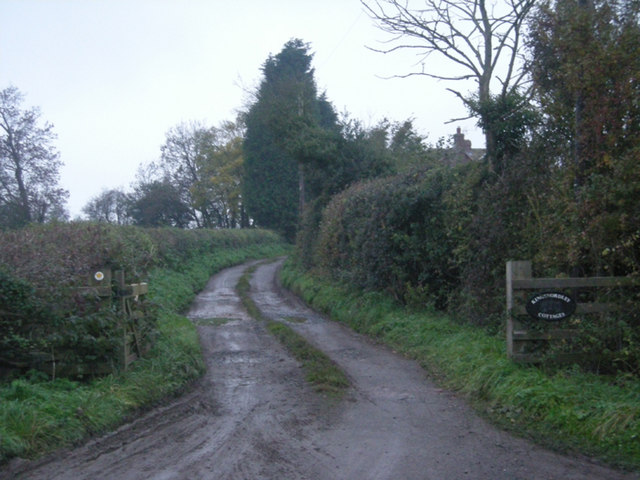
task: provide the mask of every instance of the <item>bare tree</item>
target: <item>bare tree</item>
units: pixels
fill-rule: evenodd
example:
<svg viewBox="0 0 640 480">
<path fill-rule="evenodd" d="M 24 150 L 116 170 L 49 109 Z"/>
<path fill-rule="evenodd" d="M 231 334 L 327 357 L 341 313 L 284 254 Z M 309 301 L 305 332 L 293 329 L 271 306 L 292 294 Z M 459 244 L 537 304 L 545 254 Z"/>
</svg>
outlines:
<svg viewBox="0 0 640 480">
<path fill-rule="evenodd" d="M 361 0 L 363 5 L 382 30 L 392 35 L 387 48 L 374 50 L 387 54 L 400 50 L 414 50 L 419 58 L 417 70 L 396 77 L 424 76 L 454 82 L 474 79 L 478 87 L 474 96 L 452 87 L 447 89 L 455 95 L 477 116 L 483 116 L 476 106 L 486 104 L 492 100 L 492 95 L 504 98 L 517 92 L 527 77 L 527 73 L 521 61 L 522 36 L 526 18 L 535 0 L 425 0 L 413 2 L 406 0 Z M 451 74 L 439 74 L 426 61 L 432 56 L 447 59 L 454 68 Z M 495 151 L 495 135 L 487 125 L 486 119 L 479 118 L 485 129 L 487 156 L 491 159 Z"/>
<path fill-rule="evenodd" d="M 51 124 L 47 123 L 39 127 L 40 113 L 38 107 L 24 110 L 20 107 L 24 97 L 16 87 L 10 87 L 0 91 L 0 226 L 14 227 L 33 222 L 42 222 L 52 219 L 59 219 L 67 217 L 64 207 L 69 192 L 58 187 L 59 169 L 62 164 L 52 142 L 56 137 Z"/>
</svg>

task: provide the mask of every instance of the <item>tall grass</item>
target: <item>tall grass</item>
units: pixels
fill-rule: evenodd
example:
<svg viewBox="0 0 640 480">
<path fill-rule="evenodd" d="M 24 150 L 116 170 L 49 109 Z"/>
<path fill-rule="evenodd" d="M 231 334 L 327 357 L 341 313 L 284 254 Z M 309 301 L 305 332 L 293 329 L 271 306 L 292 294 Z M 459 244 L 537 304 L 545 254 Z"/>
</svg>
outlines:
<svg viewBox="0 0 640 480">
<path fill-rule="evenodd" d="M 542 444 L 563 451 L 579 452 L 625 468 L 640 469 L 640 380 L 627 376 L 607 377 L 586 373 L 576 367 L 547 370 L 515 364 L 506 358 L 505 339 L 488 334 L 484 329 L 462 324 L 433 311 L 408 311 L 380 293 L 365 293 L 296 270 L 292 263 L 287 262 L 282 273 L 284 285 L 298 293 L 309 304 L 360 332 L 376 337 L 418 362 L 446 387 L 460 392 L 482 413 L 500 425 Z"/>
<path fill-rule="evenodd" d="M 290 248 L 284 244 L 272 243 L 234 248 L 219 249 L 196 257 L 180 265 L 180 270 L 154 269 L 150 275 L 150 297 L 158 306 L 158 338 L 151 352 L 144 358 L 135 362 L 129 370 L 87 382 L 58 379 L 52 382 L 47 375 L 36 372 L 0 385 L 0 464 L 14 457 L 32 458 L 56 448 L 72 445 L 91 435 L 102 433 L 117 426 L 131 415 L 183 390 L 205 370 L 196 330 L 192 322 L 179 314 L 191 303 L 196 292 L 202 289 L 212 274 L 224 268 L 251 259 L 284 254 Z"/>
</svg>

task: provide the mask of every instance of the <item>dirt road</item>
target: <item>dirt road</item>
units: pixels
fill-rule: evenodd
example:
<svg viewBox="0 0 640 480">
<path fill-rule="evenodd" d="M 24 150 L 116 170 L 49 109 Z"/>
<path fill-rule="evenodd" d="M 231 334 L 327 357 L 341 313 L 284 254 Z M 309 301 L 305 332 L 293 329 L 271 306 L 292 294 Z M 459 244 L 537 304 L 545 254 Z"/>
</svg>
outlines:
<svg viewBox="0 0 640 480">
<path fill-rule="evenodd" d="M 368 479 L 604 480 L 638 479 L 637 475 L 625 474 L 603 468 L 584 460 L 562 457 L 497 430 L 479 418 L 454 395 L 435 386 L 416 364 L 312 312 L 291 295 L 280 292 L 275 281 L 280 262 L 258 266 L 252 281 L 252 298 L 267 316 L 285 321 L 333 358 L 347 373 L 353 386 L 342 401 L 329 401 L 306 385 L 301 369 L 260 324 L 248 317 L 233 289 L 246 266 L 228 269 L 214 277 L 194 302 L 188 315 L 198 326 L 208 370 L 206 375 L 190 393 L 83 447 L 57 454 L 55 460 L 15 464 L 0 474 L 23 479 L 157 479 L 202 479 L 355 480 Z"/>
</svg>

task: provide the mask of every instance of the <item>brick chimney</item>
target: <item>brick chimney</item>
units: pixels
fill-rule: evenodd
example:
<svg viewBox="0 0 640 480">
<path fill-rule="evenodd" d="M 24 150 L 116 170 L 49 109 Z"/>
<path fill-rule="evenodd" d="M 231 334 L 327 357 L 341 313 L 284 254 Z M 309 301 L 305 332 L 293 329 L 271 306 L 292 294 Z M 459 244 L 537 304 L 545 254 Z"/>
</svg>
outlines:
<svg viewBox="0 0 640 480">
<path fill-rule="evenodd" d="M 483 152 L 479 150 L 474 151 L 470 140 L 466 140 L 464 135 L 459 126 L 453 136 L 453 144 L 451 148 L 444 152 L 443 162 L 450 166 L 462 165 L 470 162 L 479 159 Z"/>
<path fill-rule="evenodd" d="M 471 140 L 465 140 L 464 135 L 461 131 L 461 127 L 457 127 L 456 134 L 453 135 L 454 143 L 453 148 L 457 151 L 465 153 L 471 153 Z"/>
</svg>

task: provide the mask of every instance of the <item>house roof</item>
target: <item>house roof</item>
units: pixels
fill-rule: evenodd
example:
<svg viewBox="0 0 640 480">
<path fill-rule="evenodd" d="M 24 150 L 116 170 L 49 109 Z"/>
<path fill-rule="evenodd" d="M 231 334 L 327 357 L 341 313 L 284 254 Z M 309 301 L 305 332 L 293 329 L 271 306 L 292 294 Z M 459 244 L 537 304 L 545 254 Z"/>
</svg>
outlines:
<svg viewBox="0 0 640 480">
<path fill-rule="evenodd" d="M 485 155 L 485 149 L 472 148 L 472 145 L 470 140 L 465 139 L 460 127 L 458 127 L 455 134 L 453 136 L 453 146 L 445 151 L 442 160 L 446 164 L 452 167 L 480 160 Z"/>
</svg>

